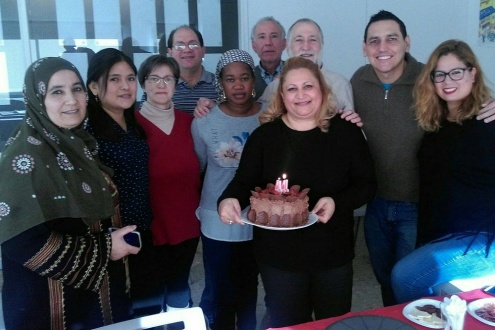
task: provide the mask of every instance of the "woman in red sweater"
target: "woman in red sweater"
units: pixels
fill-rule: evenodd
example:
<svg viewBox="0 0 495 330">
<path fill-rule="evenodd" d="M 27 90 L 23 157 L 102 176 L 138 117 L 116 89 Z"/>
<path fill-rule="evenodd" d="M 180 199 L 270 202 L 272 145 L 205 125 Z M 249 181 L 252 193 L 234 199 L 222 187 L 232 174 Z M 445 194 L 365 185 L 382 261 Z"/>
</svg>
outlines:
<svg viewBox="0 0 495 330">
<path fill-rule="evenodd" d="M 150 198 L 153 217 L 151 227 L 156 254 L 164 281 L 164 302 L 167 311 L 191 307 L 191 296 L 188 281 L 190 270 L 199 241 L 200 225 L 194 213 L 199 204 L 200 190 L 200 174 L 199 163 L 195 154 L 190 127 L 193 118 L 185 113 L 175 110 L 172 98 L 176 84 L 179 78 L 179 66 L 175 60 L 161 55 L 153 55 L 143 62 L 138 72 L 138 80 L 148 97 L 135 117 L 145 130 L 150 151 L 149 162 Z"/>
</svg>

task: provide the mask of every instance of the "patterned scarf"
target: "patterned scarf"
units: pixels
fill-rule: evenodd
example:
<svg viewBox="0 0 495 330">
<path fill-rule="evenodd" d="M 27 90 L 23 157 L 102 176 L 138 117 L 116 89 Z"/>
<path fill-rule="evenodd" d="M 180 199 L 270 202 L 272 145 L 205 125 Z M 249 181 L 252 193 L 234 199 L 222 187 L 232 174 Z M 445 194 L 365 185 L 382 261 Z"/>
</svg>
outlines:
<svg viewBox="0 0 495 330">
<path fill-rule="evenodd" d="M 104 167 L 95 159 L 96 151 L 96 142 L 92 136 L 85 131 L 82 124 L 72 129 L 60 128 L 49 119 L 44 103 L 49 81 L 52 75 L 61 70 L 69 70 L 75 72 L 80 80 L 83 81 L 77 69 L 68 61 L 56 57 L 51 58 L 43 58 L 33 63 L 26 72 L 23 91 L 26 109 L 26 115 L 7 142 L 0 159 L 0 243 L 46 221 L 61 218 L 82 218 L 88 225 L 101 219 L 111 217 L 114 213 L 111 195 L 106 181 L 101 171 L 111 173 L 110 169 Z"/>
<path fill-rule="evenodd" d="M 225 94 L 224 93 L 223 89 L 220 83 L 221 78 L 220 76 L 223 68 L 229 64 L 235 62 L 242 62 L 247 64 L 251 69 L 254 77 L 254 73 L 255 67 L 254 62 L 251 56 L 245 51 L 237 49 L 233 49 L 223 53 L 217 65 L 215 75 L 215 80 L 214 84 L 216 89 L 219 96 L 219 102 L 223 102 L 221 95 Z"/>
</svg>

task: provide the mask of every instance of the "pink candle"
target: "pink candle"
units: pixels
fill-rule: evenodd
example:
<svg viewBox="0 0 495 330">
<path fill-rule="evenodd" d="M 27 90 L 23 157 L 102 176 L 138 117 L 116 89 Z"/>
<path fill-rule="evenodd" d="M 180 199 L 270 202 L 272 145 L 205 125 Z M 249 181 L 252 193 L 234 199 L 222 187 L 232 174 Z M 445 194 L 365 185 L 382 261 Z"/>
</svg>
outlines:
<svg viewBox="0 0 495 330">
<path fill-rule="evenodd" d="M 282 182 L 279 177 L 276 181 L 275 188 L 276 191 L 280 193 L 284 192 L 283 191 Z"/>
<path fill-rule="evenodd" d="M 285 191 L 285 193 L 289 191 L 288 184 L 288 180 L 286 174 L 283 174 L 282 179 L 283 177 L 282 185 L 282 189 L 284 193 Z"/>
</svg>

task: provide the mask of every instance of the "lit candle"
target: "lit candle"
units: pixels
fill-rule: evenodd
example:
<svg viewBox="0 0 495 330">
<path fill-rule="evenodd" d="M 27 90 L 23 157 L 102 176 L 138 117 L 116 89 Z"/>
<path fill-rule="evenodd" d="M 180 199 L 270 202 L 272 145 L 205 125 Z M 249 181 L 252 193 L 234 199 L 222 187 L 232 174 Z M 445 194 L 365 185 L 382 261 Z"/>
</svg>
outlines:
<svg viewBox="0 0 495 330">
<path fill-rule="evenodd" d="M 282 184 L 282 188 L 283 192 L 287 193 L 288 192 L 289 192 L 288 184 L 288 180 L 286 174 L 283 174 L 282 178 L 283 178 Z"/>
<path fill-rule="evenodd" d="M 284 193 L 283 192 L 282 182 L 280 178 L 279 177 L 276 181 L 275 188 L 276 191 L 280 193 Z"/>
</svg>

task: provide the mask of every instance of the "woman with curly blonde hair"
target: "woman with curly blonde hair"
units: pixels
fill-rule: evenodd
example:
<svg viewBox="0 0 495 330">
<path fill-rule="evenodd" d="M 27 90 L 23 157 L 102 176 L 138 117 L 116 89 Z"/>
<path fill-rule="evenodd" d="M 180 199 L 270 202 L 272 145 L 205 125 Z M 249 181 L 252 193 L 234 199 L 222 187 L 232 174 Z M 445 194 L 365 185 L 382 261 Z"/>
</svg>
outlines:
<svg viewBox="0 0 495 330">
<path fill-rule="evenodd" d="M 495 242 L 495 126 L 495 122 L 486 123 L 476 119 L 483 102 L 490 97 L 490 91 L 484 82 L 482 70 L 475 55 L 467 44 L 458 40 L 448 40 L 439 45 L 430 57 L 414 89 L 419 123 L 427 131 L 423 139 L 418 153 L 420 180 L 418 229 L 418 243 L 421 247 L 397 263 L 392 272 L 392 284 L 397 301 L 404 302 L 433 294 L 433 287 L 441 283 L 459 279 L 468 279 L 495 274 L 495 253 L 491 250 Z"/>
<path fill-rule="evenodd" d="M 253 227 L 254 250 L 265 290 L 268 320 L 266 327 L 281 327 L 311 321 L 314 313 L 316 320 L 344 314 L 350 311 L 352 294 L 353 222 L 353 210 L 367 202 L 375 195 L 376 183 L 372 159 L 362 132 L 356 126 L 335 115 L 336 111 L 330 95 L 330 90 L 315 63 L 300 57 L 294 57 L 285 62 L 276 97 L 260 120 L 263 124 L 252 132 L 244 147 L 238 168 L 232 180 L 219 198 L 218 213 L 223 224 L 245 224 L 241 220 L 241 210 L 249 205 L 250 191 L 257 187 L 264 187 L 285 173 L 292 184 L 309 189 L 309 210 L 317 216 L 318 222 L 310 226 L 282 232 L 266 228 Z"/>
<path fill-rule="evenodd" d="M 417 118 L 421 127 L 426 131 L 438 131 L 441 126 L 441 122 L 446 119 L 453 121 L 459 124 L 463 121 L 477 115 L 482 107 L 483 102 L 490 98 L 490 91 L 485 83 L 483 72 L 475 55 L 470 48 L 465 42 L 458 40 L 447 40 L 438 46 L 431 55 L 424 69 L 420 75 L 413 91 L 416 102 L 417 114 Z M 463 67 L 449 73 L 450 78 L 457 82 L 456 78 L 463 79 L 465 75 L 472 78 L 472 89 L 468 96 L 459 102 L 449 104 L 448 100 L 441 97 L 437 92 L 437 88 L 442 79 L 446 78 L 446 73 L 435 71 L 440 59 L 449 54 L 455 56 L 463 63 Z"/>
<path fill-rule="evenodd" d="M 281 72 L 280 79 L 276 94 L 266 110 L 260 117 L 260 122 L 261 124 L 272 121 L 275 119 L 287 114 L 287 112 L 282 95 L 284 83 L 288 72 L 295 69 L 308 69 L 317 80 L 321 88 L 322 98 L 322 102 L 321 106 L 316 113 L 315 118 L 316 124 L 323 132 L 327 132 L 330 124 L 330 119 L 336 115 L 337 111 L 336 103 L 332 96 L 332 91 L 330 86 L 326 83 L 323 75 L 318 66 L 314 63 L 301 57 L 295 57 L 285 62 L 284 66 L 286 69 Z"/>
</svg>

